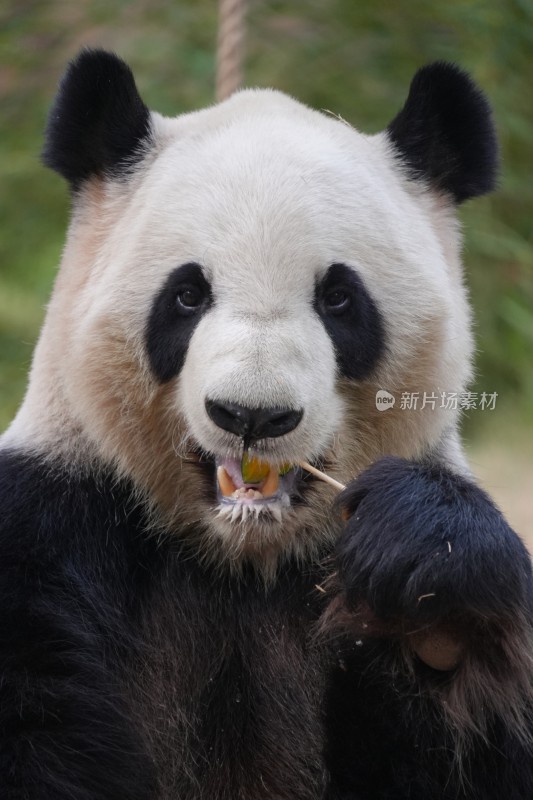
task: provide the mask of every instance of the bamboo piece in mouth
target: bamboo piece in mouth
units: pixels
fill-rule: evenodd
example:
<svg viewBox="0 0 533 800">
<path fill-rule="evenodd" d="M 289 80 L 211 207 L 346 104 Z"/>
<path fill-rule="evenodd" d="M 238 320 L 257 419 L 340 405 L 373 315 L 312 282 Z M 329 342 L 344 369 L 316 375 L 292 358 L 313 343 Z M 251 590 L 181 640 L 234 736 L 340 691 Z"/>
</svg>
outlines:
<svg viewBox="0 0 533 800">
<path fill-rule="evenodd" d="M 344 490 L 346 486 L 318 469 L 307 462 L 302 461 L 298 463 L 302 468 L 314 475 L 318 478 L 328 483 L 340 491 Z"/>
</svg>

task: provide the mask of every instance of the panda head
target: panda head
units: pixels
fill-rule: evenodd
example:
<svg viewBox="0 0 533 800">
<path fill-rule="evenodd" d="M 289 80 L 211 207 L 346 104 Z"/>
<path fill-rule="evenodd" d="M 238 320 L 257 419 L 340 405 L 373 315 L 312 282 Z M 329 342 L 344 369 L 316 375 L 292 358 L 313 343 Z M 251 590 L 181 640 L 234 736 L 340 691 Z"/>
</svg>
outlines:
<svg viewBox="0 0 533 800">
<path fill-rule="evenodd" d="M 139 96 L 129 68 L 115 56 L 101 51 L 84 51 L 68 68 L 49 119 L 44 161 L 68 180 L 73 195 L 73 214 L 62 265 L 34 362 L 28 394 L 10 435 L 81 465 L 105 465 L 131 480 L 169 531 L 200 540 L 202 549 L 240 564 L 248 556 L 270 570 L 280 556 L 316 550 L 337 532 L 331 509 L 333 492 L 297 466 L 302 460 L 322 465 L 344 482 L 386 452 L 417 458 L 455 438 L 455 412 L 437 407 L 409 412 L 397 405 L 384 413 L 376 408 L 376 391 L 432 393 L 463 389 L 470 376 L 471 335 L 460 265 L 456 205 L 493 187 L 497 148 L 487 103 L 466 75 L 453 66 L 439 62 L 417 72 L 405 106 L 384 133 L 367 137 L 339 119 L 313 111 L 281 93 L 268 90 L 243 90 L 215 107 L 170 119 L 149 112 Z"/>
</svg>

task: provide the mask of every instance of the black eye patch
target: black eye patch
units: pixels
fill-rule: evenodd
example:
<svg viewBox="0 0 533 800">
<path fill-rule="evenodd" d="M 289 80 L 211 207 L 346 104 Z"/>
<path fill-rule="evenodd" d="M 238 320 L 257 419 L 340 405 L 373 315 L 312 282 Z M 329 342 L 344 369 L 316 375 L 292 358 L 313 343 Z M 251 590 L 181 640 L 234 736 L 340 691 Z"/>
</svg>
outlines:
<svg viewBox="0 0 533 800">
<path fill-rule="evenodd" d="M 167 382 L 177 375 L 183 366 L 190 339 L 197 324 L 213 302 L 210 286 L 203 274 L 201 267 L 195 263 L 187 263 L 175 269 L 168 277 L 153 302 L 147 324 L 145 337 L 147 350 L 152 370 L 160 382 Z"/>
<path fill-rule="evenodd" d="M 332 264 L 322 279 L 317 283 L 315 291 L 314 307 L 334 345 L 339 369 L 343 377 L 350 379 L 362 379 L 369 376 L 377 364 L 384 350 L 384 326 L 380 312 L 358 274 L 351 268 L 343 264 Z"/>
</svg>

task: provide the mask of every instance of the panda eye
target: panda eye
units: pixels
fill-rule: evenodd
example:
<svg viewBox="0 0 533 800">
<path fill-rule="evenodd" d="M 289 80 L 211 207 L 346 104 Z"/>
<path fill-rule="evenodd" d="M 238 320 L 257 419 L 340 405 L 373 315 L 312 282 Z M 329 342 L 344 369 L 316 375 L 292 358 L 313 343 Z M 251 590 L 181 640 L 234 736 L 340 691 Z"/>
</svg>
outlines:
<svg viewBox="0 0 533 800">
<path fill-rule="evenodd" d="M 323 299 L 324 308 L 326 312 L 334 314 L 341 314 L 348 310 L 351 304 L 351 297 L 349 293 L 342 289 L 333 289 L 326 293 Z"/>
<path fill-rule="evenodd" d="M 176 304 L 178 312 L 185 314 L 190 314 L 200 309 L 203 305 L 206 299 L 206 294 L 203 288 L 199 286 L 189 285 L 179 289 L 176 296 Z"/>
</svg>

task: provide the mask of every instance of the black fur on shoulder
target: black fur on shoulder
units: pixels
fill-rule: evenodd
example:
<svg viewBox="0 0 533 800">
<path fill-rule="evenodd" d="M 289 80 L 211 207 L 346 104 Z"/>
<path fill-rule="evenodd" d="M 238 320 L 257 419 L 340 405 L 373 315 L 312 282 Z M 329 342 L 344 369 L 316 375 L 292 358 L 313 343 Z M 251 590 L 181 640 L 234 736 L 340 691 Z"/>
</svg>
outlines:
<svg viewBox="0 0 533 800">
<path fill-rule="evenodd" d="M 132 167 L 143 155 L 143 150 L 150 141 L 151 129 L 149 111 L 139 96 L 131 70 L 119 57 L 102 50 L 84 50 L 70 64 L 63 77 L 48 121 L 43 158 L 44 164 L 61 174 L 75 190 L 92 175 L 101 175 L 116 178 L 129 173 Z"/>
<path fill-rule="evenodd" d="M 426 179 L 435 188 L 450 194 L 457 203 L 486 193 L 494 189 L 498 170 L 498 146 L 490 105 L 484 95 L 467 74 L 454 65 L 446 62 L 437 62 L 420 69 L 414 76 L 405 105 L 388 127 L 387 133 L 412 177 Z"/>
<path fill-rule="evenodd" d="M 523 544 L 484 491 L 468 479 L 454 473 L 442 465 L 412 462 L 389 456 L 377 462 L 347 487 L 338 500 L 349 520 L 337 547 L 338 573 L 337 596 L 325 618 L 326 627 L 340 620 L 358 636 L 387 637 L 398 643 L 397 657 L 405 663 L 390 670 L 417 670 L 412 637 L 424 632 L 453 632 L 464 648 L 464 656 L 448 681 L 438 685 L 428 681 L 427 688 L 443 700 L 443 708 L 456 734 L 466 741 L 472 734 L 490 738 L 490 732 L 501 725 L 520 741 L 531 743 L 533 711 L 533 631 L 532 626 L 533 582 L 530 558 Z"/>
<path fill-rule="evenodd" d="M 117 505 L 109 504 L 109 495 L 95 478 L 74 476 L 22 455 L 0 453 L 0 607 L 0 797 L 4 800 L 147 800 L 155 790 L 153 766 L 144 752 L 139 734 L 129 718 L 124 694 L 119 684 L 120 661 L 134 651 L 134 641 L 124 621 L 126 588 L 132 582 L 136 558 L 127 554 L 125 533 L 135 527 L 136 513 L 118 485 L 111 496 Z"/>
</svg>

